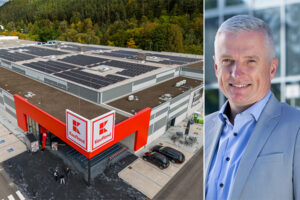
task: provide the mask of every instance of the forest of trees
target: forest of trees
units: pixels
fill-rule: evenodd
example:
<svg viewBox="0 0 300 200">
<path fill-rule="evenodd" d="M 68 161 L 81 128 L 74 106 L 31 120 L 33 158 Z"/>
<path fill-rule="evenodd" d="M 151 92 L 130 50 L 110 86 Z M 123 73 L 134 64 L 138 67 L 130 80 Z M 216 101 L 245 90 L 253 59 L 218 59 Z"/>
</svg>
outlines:
<svg viewBox="0 0 300 200">
<path fill-rule="evenodd" d="M 180 52 L 198 54 L 203 54 L 203 0 L 11 0 L 0 7 L 0 24 L 5 27 L 5 31 L 0 33 L 4 35 L 18 35 L 20 39 L 26 39 L 40 41 L 56 40 L 69 41 L 91 44 L 99 44 L 135 48 L 139 48 L 147 50 Z"/>
</svg>

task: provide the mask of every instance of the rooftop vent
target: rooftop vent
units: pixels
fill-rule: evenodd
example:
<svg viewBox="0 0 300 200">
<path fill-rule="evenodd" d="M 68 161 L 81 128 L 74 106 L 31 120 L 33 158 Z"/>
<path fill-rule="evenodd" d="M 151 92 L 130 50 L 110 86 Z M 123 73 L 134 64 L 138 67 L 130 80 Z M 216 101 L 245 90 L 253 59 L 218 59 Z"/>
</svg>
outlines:
<svg viewBox="0 0 300 200">
<path fill-rule="evenodd" d="M 184 80 L 186 79 L 182 80 L 176 83 L 175 86 L 176 87 L 181 87 L 181 86 L 186 84 L 186 80 Z"/>
<path fill-rule="evenodd" d="M 130 95 L 128 97 L 128 101 L 135 101 L 133 100 L 138 101 L 139 100 L 138 96 Z"/>
<path fill-rule="evenodd" d="M 137 58 L 137 60 L 143 61 L 147 59 L 146 58 L 147 54 L 145 53 L 138 53 Z"/>
<path fill-rule="evenodd" d="M 61 47 L 61 43 L 59 42 L 55 44 L 55 48 L 58 49 L 62 48 Z"/>
<path fill-rule="evenodd" d="M 134 95 L 129 95 L 128 97 L 128 101 L 133 101 L 134 99 Z"/>
<path fill-rule="evenodd" d="M 98 70 L 102 72 L 104 72 L 110 70 L 110 67 L 106 65 L 101 65 Z"/>
<path fill-rule="evenodd" d="M 160 100 L 167 101 L 172 99 L 172 95 L 168 93 L 163 94 L 161 97 L 159 97 Z"/>
<path fill-rule="evenodd" d="M 82 46 L 78 46 L 77 49 L 78 51 L 83 52 L 83 47 Z"/>
<path fill-rule="evenodd" d="M 26 95 L 23 95 L 28 98 L 31 98 L 36 95 L 32 92 L 30 90 L 29 93 L 28 91 Z"/>
</svg>

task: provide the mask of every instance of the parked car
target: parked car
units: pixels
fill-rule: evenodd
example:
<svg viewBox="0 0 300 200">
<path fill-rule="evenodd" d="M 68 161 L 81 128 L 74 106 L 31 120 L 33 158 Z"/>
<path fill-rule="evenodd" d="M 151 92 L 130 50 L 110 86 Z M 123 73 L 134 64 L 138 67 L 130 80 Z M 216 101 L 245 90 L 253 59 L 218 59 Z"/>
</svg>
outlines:
<svg viewBox="0 0 300 200">
<path fill-rule="evenodd" d="M 162 154 L 166 156 L 169 160 L 175 163 L 183 163 L 185 160 L 185 158 L 184 154 L 177 150 L 173 148 L 165 146 L 157 145 L 152 148 L 153 153 L 154 152 L 157 152 Z"/>
<path fill-rule="evenodd" d="M 154 164 L 160 168 L 160 169 L 164 169 L 168 167 L 169 165 L 169 161 L 167 157 L 159 153 L 155 152 L 146 152 L 143 157 L 143 160 L 150 162 Z"/>
</svg>

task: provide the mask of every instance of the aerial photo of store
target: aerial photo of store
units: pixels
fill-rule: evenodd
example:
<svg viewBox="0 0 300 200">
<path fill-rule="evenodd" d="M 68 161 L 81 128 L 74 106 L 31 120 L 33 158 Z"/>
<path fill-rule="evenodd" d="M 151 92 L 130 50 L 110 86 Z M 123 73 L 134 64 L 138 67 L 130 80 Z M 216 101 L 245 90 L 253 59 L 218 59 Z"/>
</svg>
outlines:
<svg viewBox="0 0 300 200">
<path fill-rule="evenodd" d="M 2 36 L 0 40 L 0 109 L 5 112 L 7 117 L 27 134 L 33 135 L 39 146 L 45 145 L 51 148 L 63 148 L 67 156 L 77 156 L 86 167 L 94 166 L 104 157 L 108 157 L 126 149 L 126 150 L 136 154 L 150 143 L 163 135 L 169 128 L 178 124 L 198 110 L 202 109 L 203 77 L 203 56 L 197 55 L 163 52 L 155 52 L 125 48 L 95 45 L 85 45 L 76 43 L 57 41 L 51 41 L 44 43 L 20 40 L 16 37 Z M 44 138 L 42 133 L 46 133 Z"/>
</svg>

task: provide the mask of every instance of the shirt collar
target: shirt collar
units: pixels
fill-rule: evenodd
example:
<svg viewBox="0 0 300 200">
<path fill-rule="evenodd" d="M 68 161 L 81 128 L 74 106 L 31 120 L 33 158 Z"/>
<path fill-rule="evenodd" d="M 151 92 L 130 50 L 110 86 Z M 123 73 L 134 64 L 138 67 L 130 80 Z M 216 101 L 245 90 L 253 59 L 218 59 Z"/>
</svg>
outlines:
<svg viewBox="0 0 300 200">
<path fill-rule="evenodd" d="M 257 102 L 253 105 L 241 113 L 248 113 L 252 115 L 255 119 L 257 122 L 265 106 L 272 95 L 271 89 L 264 98 Z M 218 115 L 221 120 L 221 121 L 225 122 L 226 119 L 228 119 L 227 114 L 226 116 L 225 111 L 229 103 L 228 100 L 227 100 L 223 106 L 221 108 Z"/>
</svg>

